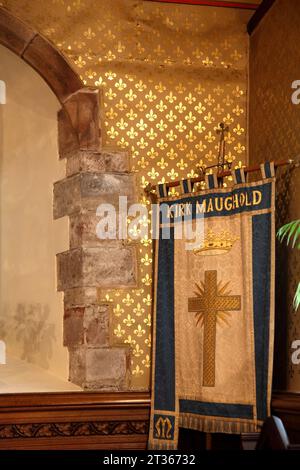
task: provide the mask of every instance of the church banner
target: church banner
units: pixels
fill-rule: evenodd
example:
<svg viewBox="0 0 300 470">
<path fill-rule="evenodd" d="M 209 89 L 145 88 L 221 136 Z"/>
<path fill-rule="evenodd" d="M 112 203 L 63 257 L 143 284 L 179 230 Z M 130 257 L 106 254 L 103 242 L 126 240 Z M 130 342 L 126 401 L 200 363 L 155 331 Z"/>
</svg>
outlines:
<svg viewBox="0 0 300 470">
<path fill-rule="evenodd" d="M 165 184 L 158 187 L 157 236 L 155 252 L 155 293 L 154 306 L 152 396 L 149 445 L 149 449 L 177 449 L 179 427 L 208 432 L 241 433 L 246 432 L 257 432 L 270 412 L 274 324 L 274 250 L 275 246 L 274 209 L 274 194 L 275 188 L 274 167 L 272 163 L 264 163 L 262 167 L 262 180 L 246 184 L 243 170 L 233 170 L 234 185 L 230 188 L 218 188 L 216 175 L 207 175 L 207 190 L 193 193 L 191 181 L 185 179 L 181 184 L 183 194 L 175 198 L 168 197 Z M 193 236 L 200 227 L 202 231 L 201 237 L 193 243 Z"/>
</svg>

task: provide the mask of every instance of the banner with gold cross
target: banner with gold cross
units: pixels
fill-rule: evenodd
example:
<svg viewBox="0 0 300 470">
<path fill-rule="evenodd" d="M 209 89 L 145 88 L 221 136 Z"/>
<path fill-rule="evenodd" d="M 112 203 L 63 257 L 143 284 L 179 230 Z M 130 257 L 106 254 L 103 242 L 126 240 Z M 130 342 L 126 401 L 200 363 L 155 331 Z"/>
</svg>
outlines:
<svg viewBox="0 0 300 470">
<path fill-rule="evenodd" d="M 233 171 L 234 186 L 230 188 L 218 188 L 216 175 L 207 175 L 207 190 L 194 193 L 190 181 L 181 181 L 182 194 L 176 198 L 167 196 L 166 185 L 158 186 L 157 235 L 155 254 L 155 296 L 153 330 L 153 361 L 151 414 L 149 444 L 150 449 L 177 449 L 179 427 L 209 432 L 241 433 L 246 432 L 257 432 L 270 411 L 273 347 L 274 321 L 274 196 L 275 187 L 274 165 L 268 162 L 262 165 L 262 180 L 246 184 L 244 172 L 240 169 Z"/>
</svg>

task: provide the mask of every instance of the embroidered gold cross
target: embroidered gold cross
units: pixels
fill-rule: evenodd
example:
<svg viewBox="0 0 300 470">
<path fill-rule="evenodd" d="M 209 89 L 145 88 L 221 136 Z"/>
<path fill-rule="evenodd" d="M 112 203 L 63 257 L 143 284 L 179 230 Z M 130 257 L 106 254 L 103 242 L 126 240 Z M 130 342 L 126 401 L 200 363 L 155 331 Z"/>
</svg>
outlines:
<svg viewBox="0 0 300 470">
<path fill-rule="evenodd" d="M 201 287 L 197 286 L 199 292 L 195 292 L 197 297 L 188 298 L 188 312 L 195 312 L 198 317 L 197 325 L 201 320 L 204 325 L 203 344 L 203 386 L 211 387 L 215 387 L 215 365 L 216 343 L 216 325 L 219 314 L 224 321 L 224 315 L 229 311 L 236 311 L 241 309 L 241 296 L 233 296 L 228 294 L 231 292 L 226 292 L 227 284 L 221 288 L 217 283 L 217 270 L 205 271 L 205 277 Z"/>
</svg>

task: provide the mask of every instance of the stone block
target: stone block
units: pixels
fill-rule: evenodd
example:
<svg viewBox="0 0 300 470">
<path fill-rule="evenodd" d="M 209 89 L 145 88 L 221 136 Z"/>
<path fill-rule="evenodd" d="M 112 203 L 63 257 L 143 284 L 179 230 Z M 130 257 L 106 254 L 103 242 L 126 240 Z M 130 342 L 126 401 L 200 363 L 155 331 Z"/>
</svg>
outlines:
<svg viewBox="0 0 300 470">
<path fill-rule="evenodd" d="M 70 358 L 70 363 L 69 380 L 87 390 L 112 391 L 119 391 L 127 388 L 127 370 L 128 348 L 93 348 L 82 346 L 81 348 L 69 348 Z"/>
<path fill-rule="evenodd" d="M 108 174 L 86 173 L 80 173 L 54 183 L 54 208 L 53 210 L 55 219 L 78 212 L 82 210 L 94 210 L 96 214 L 97 207 L 102 203 L 109 203 L 115 206 L 117 212 L 119 205 L 119 196 L 127 196 L 129 205 L 133 203 L 135 199 L 135 182 L 133 174 Z"/>
<path fill-rule="evenodd" d="M 65 309 L 71 308 L 77 306 L 83 306 L 97 304 L 99 299 L 98 288 L 96 287 L 86 287 L 82 288 L 77 288 L 67 289 L 64 293 L 64 305 Z"/>
<path fill-rule="evenodd" d="M 97 152 L 79 151 L 75 151 L 67 158 L 66 173 L 68 177 L 81 172 L 115 173 L 113 172 L 121 173 L 130 172 L 129 155 L 125 152 L 103 152 L 105 151 Z"/>
<path fill-rule="evenodd" d="M 99 151 L 101 145 L 100 120 L 99 91 L 98 89 L 86 88 L 72 94 L 64 103 L 64 107 L 63 111 L 59 113 L 59 153 L 61 159 L 67 157 L 75 148 L 72 144 L 70 147 L 70 140 L 68 133 L 71 127 L 77 137 L 78 150 L 84 150 Z"/>
<path fill-rule="evenodd" d="M 63 342 L 64 346 L 76 346 L 84 344 L 84 326 L 83 328 L 85 308 L 83 307 L 77 307 L 71 309 L 65 310 L 64 317 L 64 323 L 63 334 L 64 332 Z"/>
<path fill-rule="evenodd" d="M 105 246 L 73 249 L 66 252 L 57 254 L 57 269 L 58 291 L 62 291 L 79 287 L 100 287 L 113 288 L 136 287 L 137 283 L 136 251 L 134 246 L 112 247 L 105 243 Z"/>
<path fill-rule="evenodd" d="M 76 307 L 65 309 L 64 318 L 64 345 L 73 348 L 85 344 L 92 347 L 109 347 L 109 306 L 101 304 L 102 305 L 92 305 L 84 307 Z"/>
<path fill-rule="evenodd" d="M 96 215 L 96 213 L 92 211 L 87 211 L 76 214 L 70 216 L 69 232 L 70 234 L 70 248 L 85 247 L 91 247 L 102 246 L 106 244 L 122 248 L 124 241 L 119 239 L 119 231 L 118 214 L 116 214 L 116 225 L 111 227 L 111 236 L 112 238 L 102 239 L 97 236 L 97 225 L 101 219 L 101 217 Z"/>
</svg>

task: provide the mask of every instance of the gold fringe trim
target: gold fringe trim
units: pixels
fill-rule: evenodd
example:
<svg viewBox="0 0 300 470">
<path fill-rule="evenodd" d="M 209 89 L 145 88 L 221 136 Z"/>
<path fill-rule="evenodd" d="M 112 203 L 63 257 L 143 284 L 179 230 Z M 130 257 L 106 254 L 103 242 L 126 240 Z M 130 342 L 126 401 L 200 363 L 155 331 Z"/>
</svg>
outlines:
<svg viewBox="0 0 300 470">
<path fill-rule="evenodd" d="M 173 440 L 165 441 L 155 440 L 154 443 L 151 439 L 148 443 L 148 450 L 177 450 L 178 444 Z"/>
<path fill-rule="evenodd" d="M 227 433 L 231 434 L 252 433 L 259 432 L 261 427 L 255 422 L 241 422 L 226 420 L 218 419 L 214 420 L 207 417 L 203 417 L 185 414 L 184 416 L 180 416 L 179 421 L 179 426 L 184 428 L 196 430 L 203 432 L 210 433 Z"/>
</svg>

